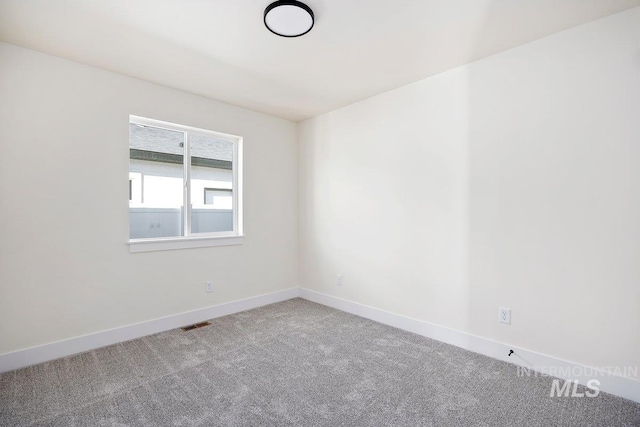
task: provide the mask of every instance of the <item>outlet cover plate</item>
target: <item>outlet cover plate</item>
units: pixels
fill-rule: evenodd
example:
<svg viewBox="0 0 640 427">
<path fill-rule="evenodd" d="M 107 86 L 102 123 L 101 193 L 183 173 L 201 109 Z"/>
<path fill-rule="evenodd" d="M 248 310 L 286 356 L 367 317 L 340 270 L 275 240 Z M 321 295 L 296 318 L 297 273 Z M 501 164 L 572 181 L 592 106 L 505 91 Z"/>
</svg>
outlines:
<svg viewBox="0 0 640 427">
<path fill-rule="evenodd" d="M 511 324 L 511 309 L 509 308 L 503 307 L 499 307 L 499 314 L 498 321 L 501 323 L 507 324 Z"/>
</svg>

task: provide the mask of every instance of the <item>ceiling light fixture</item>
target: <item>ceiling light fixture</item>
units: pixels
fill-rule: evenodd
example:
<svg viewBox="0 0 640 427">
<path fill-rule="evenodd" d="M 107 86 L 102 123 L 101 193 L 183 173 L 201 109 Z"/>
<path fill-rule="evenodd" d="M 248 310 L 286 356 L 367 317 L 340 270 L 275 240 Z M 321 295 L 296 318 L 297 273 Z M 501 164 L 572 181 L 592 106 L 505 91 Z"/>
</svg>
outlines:
<svg viewBox="0 0 640 427">
<path fill-rule="evenodd" d="M 293 0 L 280 0 L 272 3 L 264 10 L 264 22 L 266 27 L 274 34 L 284 37 L 298 37 L 307 33 L 313 28 L 314 22 L 314 13 L 307 5 L 299 1 Z"/>
</svg>

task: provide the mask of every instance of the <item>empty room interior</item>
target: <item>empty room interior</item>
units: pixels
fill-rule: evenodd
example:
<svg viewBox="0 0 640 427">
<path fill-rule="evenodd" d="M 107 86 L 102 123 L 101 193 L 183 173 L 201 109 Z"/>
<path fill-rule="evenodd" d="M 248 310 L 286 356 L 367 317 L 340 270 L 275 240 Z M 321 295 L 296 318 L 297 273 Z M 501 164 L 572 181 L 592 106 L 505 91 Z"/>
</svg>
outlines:
<svg viewBox="0 0 640 427">
<path fill-rule="evenodd" d="M 109 0 L 0 0 L 0 426 L 640 426 L 640 0 Z"/>
</svg>

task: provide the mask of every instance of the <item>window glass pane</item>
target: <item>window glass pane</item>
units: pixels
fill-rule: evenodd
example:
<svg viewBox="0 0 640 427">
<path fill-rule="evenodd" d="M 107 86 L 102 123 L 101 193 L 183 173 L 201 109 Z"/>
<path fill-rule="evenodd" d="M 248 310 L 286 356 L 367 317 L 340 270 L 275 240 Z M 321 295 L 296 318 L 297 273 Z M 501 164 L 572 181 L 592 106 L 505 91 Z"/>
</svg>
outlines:
<svg viewBox="0 0 640 427">
<path fill-rule="evenodd" d="M 191 155 L 191 233 L 203 233 L 233 231 L 233 143 L 229 141 L 218 139 L 212 136 L 193 133 L 190 137 Z"/>
<path fill-rule="evenodd" d="M 184 133 L 149 126 L 130 123 L 130 171 L 129 175 L 130 185 L 130 239 L 183 236 L 182 216 L 184 193 Z"/>
</svg>

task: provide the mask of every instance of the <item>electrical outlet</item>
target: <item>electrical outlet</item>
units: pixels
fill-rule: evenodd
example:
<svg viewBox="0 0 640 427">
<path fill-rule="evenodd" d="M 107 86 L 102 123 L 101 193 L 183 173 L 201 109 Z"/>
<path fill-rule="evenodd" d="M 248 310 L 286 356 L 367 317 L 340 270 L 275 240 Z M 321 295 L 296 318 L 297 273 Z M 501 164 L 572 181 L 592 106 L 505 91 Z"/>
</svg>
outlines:
<svg viewBox="0 0 640 427">
<path fill-rule="evenodd" d="M 208 293 L 214 292 L 213 291 L 213 282 L 211 281 L 207 281 L 206 284 L 205 292 Z"/>
<path fill-rule="evenodd" d="M 343 284 L 343 278 L 341 274 L 338 274 L 337 277 L 336 283 L 338 286 L 342 286 Z"/>
<path fill-rule="evenodd" d="M 500 323 L 509 324 L 511 323 L 511 309 L 503 307 L 499 307 L 499 315 L 498 320 Z"/>
</svg>

